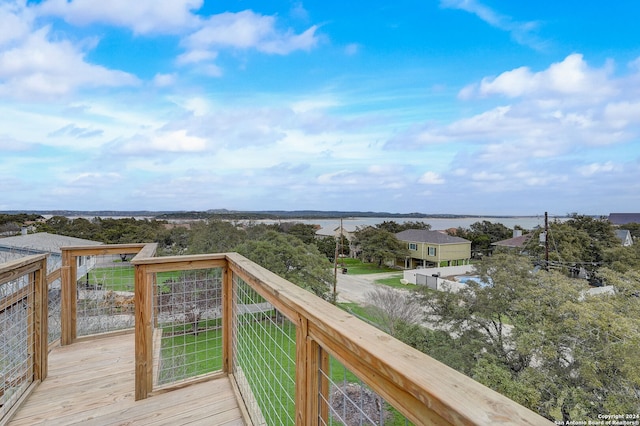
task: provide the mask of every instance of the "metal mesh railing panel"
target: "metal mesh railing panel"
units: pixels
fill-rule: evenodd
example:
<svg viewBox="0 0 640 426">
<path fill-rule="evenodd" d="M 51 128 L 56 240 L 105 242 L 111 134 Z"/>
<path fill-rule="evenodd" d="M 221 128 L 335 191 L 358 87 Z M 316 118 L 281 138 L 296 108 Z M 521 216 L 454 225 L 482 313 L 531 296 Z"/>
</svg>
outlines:
<svg viewBox="0 0 640 426">
<path fill-rule="evenodd" d="M 318 395 L 320 405 L 318 424 L 335 426 L 339 425 L 350 426 L 407 426 L 412 424 L 400 413 L 338 361 L 334 357 L 329 357 L 329 361 L 324 364 L 320 363 L 319 379 L 321 384 Z"/>
<path fill-rule="evenodd" d="M 77 284 L 77 336 L 84 336 L 132 328 L 135 326 L 134 283 L 134 267 L 128 262 L 135 254 L 123 254 L 83 257 L 79 257 Z"/>
<path fill-rule="evenodd" d="M 295 425 L 295 417 L 296 327 L 246 283 L 234 275 L 233 282 L 232 331 L 233 359 L 233 374 L 250 416 L 254 425 Z"/>
<path fill-rule="evenodd" d="M 34 338 L 34 331 L 30 324 L 34 324 L 32 318 L 33 312 L 28 305 L 29 298 L 25 296 L 11 304 L 2 304 L 0 312 L 0 424 L 2 419 L 14 405 L 32 381 L 33 359 L 30 348 Z M 32 293 L 32 286 L 25 276 L 20 279 L 0 285 L 0 301 L 28 289 Z"/>
<path fill-rule="evenodd" d="M 209 269 L 156 273 L 155 278 L 155 291 L 157 295 L 153 309 L 156 315 L 156 327 L 154 333 L 154 360 L 156 377 L 154 384 L 159 385 L 173 384 L 201 375 L 222 370 L 222 269 Z"/>
<path fill-rule="evenodd" d="M 57 279 L 48 285 L 48 343 L 50 344 L 60 338 L 61 334 L 61 280 Z"/>
</svg>

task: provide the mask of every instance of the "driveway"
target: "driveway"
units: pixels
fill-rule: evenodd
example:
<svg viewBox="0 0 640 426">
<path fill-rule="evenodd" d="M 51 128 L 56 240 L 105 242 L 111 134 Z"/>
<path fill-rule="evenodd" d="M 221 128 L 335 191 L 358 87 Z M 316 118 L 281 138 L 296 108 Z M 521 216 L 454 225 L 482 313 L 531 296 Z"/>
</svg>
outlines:
<svg viewBox="0 0 640 426">
<path fill-rule="evenodd" d="M 380 285 L 374 283 L 376 280 L 390 277 L 398 274 L 398 272 L 393 272 L 391 273 L 365 274 L 361 275 L 338 274 L 337 279 L 338 302 L 350 302 L 360 304 L 365 304 L 367 299 L 365 295 L 370 292 Z"/>
</svg>

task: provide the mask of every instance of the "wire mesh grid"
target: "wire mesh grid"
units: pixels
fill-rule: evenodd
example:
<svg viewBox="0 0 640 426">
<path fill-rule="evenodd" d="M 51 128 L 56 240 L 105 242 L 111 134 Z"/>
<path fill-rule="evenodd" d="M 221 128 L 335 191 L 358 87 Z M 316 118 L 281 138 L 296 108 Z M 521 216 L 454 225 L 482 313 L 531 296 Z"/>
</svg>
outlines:
<svg viewBox="0 0 640 426">
<path fill-rule="evenodd" d="M 389 404 L 385 400 L 358 378 L 342 364 L 333 357 L 329 357 L 329 361 L 324 363 L 320 362 L 320 384 L 318 396 L 319 400 L 319 413 L 318 425 L 367 426 L 373 425 L 386 426 L 404 426 L 413 425 L 404 416 Z"/>
<path fill-rule="evenodd" d="M 29 308 L 27 295 L 11 304 L 4 304 L 0 305 L 0 366 L 0 420 L 9 411 L 32 381 L 33 361 L 29 347 L 34 338 L 33 334 L 32 319 L 33 311 Z M 3 294 L 10 288 L 21 290 L 27 288 L 31 292 L 31 284 L 24 278 L 4 284 L 0 288 Z"/>
<path fill-rule="evenodd" d="M 296 327 L 245 282 L 234 275 L 233 282 L 232 333 L 233 357 L 233 369 L 234 377 L 254 425 L 295 425 L 295 381 Z"/>
<path fill-rule="evenodd" d="M 60 339 L 61 334 L 61 281 L 62 280 L 58 279 L 48 284 L 48 344 Z"/>
<path fill-rule="evenodd" d="M 201 375 L 222 370 L 222 272 L 219 268 L 197 270 L 156 273 L 155 291 L 157 295 L 155 308 L 157 323 L 154 335 L 161 339 L 154 339 L 154 358 L 156 377 L 155 384 L 159 386 L 180 382 Z"/>
<path fill-rule="evenodd" d="M 77 336 L 83 336 L 131 328 L 135 327 L 134 282 L 134 268 L 129 262 L 134 254 L 123 254 L 121 255 L 86 256 L 77 256 L 78 275 L 77 280 Z"/>
</svg>

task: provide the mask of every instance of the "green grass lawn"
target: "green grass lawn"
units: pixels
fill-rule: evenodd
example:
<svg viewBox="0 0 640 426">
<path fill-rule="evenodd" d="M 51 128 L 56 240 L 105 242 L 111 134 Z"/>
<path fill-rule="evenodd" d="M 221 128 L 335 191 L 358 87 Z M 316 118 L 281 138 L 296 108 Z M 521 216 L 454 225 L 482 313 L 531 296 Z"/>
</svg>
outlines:
<svg viewBox="0 0 640 426">
<path fill-rule="evenodd" d="M 403 289 L 408 290 L 414 290 L 417 286 L 414 284 L 401 284 L 401 280 L 404 274 L 400 273 L 387 278 L 380 279 L 373 281 L 377 284 L 383 285 L 395 288 Z"/>
<path fill-rule="evenodd" d="M 78 280 L 79 285 L 87 285 L 90 287 L 99 287 L 104 290 L 134 292 L 135 272 L 133 266 L 115 266 L 113 267 L 94 268 L 89 273 Z M 175 279 L 180 277 L 183 272 L 179 271 L 172 271 L 168 272 L 161 272 L 157 273 L 157 283 L 162 284 L 169 279 Z"/>
<path fill-rule="evenodd" d="M 380 267 L 376 264 L 372 263 L 363 263 L 360 259 L 347 258 L 343 258 L 338 260 L 338 268 L 344 267 L 342 265 L 348 269 L 348 274 L 357 275 L 370 274 L 392 272 L 397 272 L 397 269 L 389 268 L 385 266 Z"/>
<path fill-rule="evenodd" d="M 362 306 L 356 303 L 337 303 L 338 307 L 361 318 L 363 318 L 369 321 L 371 320 L 368 315 L 367 310 Z"/>
<path fill-rule="evenodd" d="M 295 338 L 296 330 L 294 325 L 286 321 L 282 324 L 266 321 L 249 320 L 240 326 L 238 341 L 240 356 L 235 360 L 242 369 L 262 413 L 268 424 L 288 424 L 291 419 L 295 419 Z M 192 334 L 181 335 L 177 334 L 163 339 L 162 348 L 162 365 L 174 371 L 159 372 L 161 377 L 167 382 L 170 375 L 177 373 L 185 378 L 216 371 L 222 368 L 221 329 L 214 329 L 200 333 L 196 336 Z M 338 361 L 330 357 L 330 380 L 337 385 L 361 382 L 354 374 L 343 367 Z M 394 409 L 388 406 L 389 418 L 385 421 L 385 425 L 405 425 L 405 419 Z M 360 312 L 362 308 L 354 304 L 344 304 Z"/>
</svg>

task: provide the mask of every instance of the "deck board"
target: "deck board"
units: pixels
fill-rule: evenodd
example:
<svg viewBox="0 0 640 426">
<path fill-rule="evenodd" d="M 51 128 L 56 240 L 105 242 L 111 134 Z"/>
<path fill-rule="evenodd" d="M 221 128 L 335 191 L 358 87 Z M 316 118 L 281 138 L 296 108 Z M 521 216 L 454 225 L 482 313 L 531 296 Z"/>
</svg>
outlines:
<svg viewBox="0 0 640 426">
<path fill-rule="evenodd" d="M 13 426 L 46 424 L 51 425 L 90 425 L 94 426 L 115 425 L 226 425 L 245 425 L 233 389 L 228 378 L 224 377 L 188 386 L 181 389 L 158 394 L 141 401 L 134 401 L 134 336 L 129 334 L 78 342 L 69 346 L 54 348 L 49 355 L 49 374 L 19 410 L 8 425 Z"/>
</svg>

